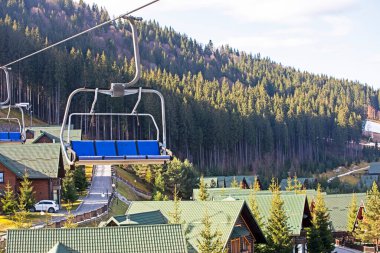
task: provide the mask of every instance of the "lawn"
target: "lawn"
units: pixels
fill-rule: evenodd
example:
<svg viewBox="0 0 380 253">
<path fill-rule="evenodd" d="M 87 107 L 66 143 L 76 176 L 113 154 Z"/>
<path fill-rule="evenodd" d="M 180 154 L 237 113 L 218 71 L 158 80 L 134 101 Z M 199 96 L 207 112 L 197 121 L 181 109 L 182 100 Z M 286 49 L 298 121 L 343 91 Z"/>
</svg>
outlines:
<svg viewBox="0 0 380 253">
<path fill-rule="evenodd" d="M 31 213 L 30 211 L 27 216 L 27 221 L 32 225 L 50 222 L 53 216 L 54 217 L 59 216 L 63 216 L 63 214 L 57 213 L 52 214 L 48 214 L 44 213 L 42 216 L 40 212 L 35 212 Z M 6 230 L 13 228 L 17 227 L 16 226 L 13 220 L 13 216 L 10 216 L 0 215 L 0 233 L 6 232 Z"/>
<path fill-rule="evenodd" d="M 15 226 L 14 222 L 8 217 L 8 216 L 0 215 L 0 233 L 6 232 L 6 230 L 16 227 Z"/>
<path fill-rule="evenodd" d="M 142 182 L 142 180 L 137 176 L 127 171 L 122 168 L 115 166 L 115 171 L 119 177 L 120 177 L 126 180 L 132 184 L 132 185 L 141 190 L 147 192 L 151 192 L 150 186 L 149 188 L 146 183 Z"/>
<path fill-rule="evenodd" d="M 117 184 L 116 191 L 118 192 L 125 197 L 130 201 L 138 200 L 142 200 L 142 198 L 141 198 L 137 195 L 125 184 L 119 181 Z"/>
<path fill-rule="evenodd" d="M 108 216 L 109 217 L 121 215 L 124 215 L 128 208 L 128 205 L 121 201 L 116 199 L 114 199 L 110 207 L 109 213 Z"/>
</svg>

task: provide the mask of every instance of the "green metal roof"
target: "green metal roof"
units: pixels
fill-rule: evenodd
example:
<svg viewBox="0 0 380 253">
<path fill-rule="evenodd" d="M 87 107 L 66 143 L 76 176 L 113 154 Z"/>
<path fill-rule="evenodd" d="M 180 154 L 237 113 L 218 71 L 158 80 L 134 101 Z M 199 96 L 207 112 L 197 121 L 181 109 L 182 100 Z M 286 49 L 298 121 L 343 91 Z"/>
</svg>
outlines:
<svg viewBox="0 0 380 253">
<path fill-rule="evenodd" d="M 332 223 L 332 227 L 334 232 L 341 231 L 347 231 L 348 213 L 349 209 L 352 199 L 352 194 L 333 194 L 331 195 L 325 195 L 324 197 L 325 203 L 330 215 L 330 219 Z M 359 210 L 360 203 L 365 201 L 366 193 L 356 193 L 357 201 L 357 207 Z"/>
<path fill-rule="evenodd" d="M 184 226 L 186 237 L 189 243 L 189 252 L 197 252 L 197 248 L 199 236 L 203 228 L 202 220 L 207 210 L 207 212 L 211 220 L 213 232 L 217 229 L 221 232 L 222 241 L 227 242 L 232 232 L 236 222 L 242 211 L 244 206 L 246 205 L 244 201 L 223 202 L 221 201 L 180 201 L 181 218 L 184 222 Z M 174 201 L 133 201 L 126 213 L 131 215 L 137 213 L 159 210 L 169 221 L 170 219 L 170 214 L 174 209 Z M 254 235 L 258 241 L 260 240 L 266 241 L 260 230 Z"/>
<path fill-rule="evenodd" d="M 133 214 L 126 215 L 116 216 L 110 218 L 105 225 L 107 225 L 113 222 L 117 225 L 121 226 L 128 225 L 137 224 L 150 225 L 161 224 L 165 224 L 167 223 L 167 219 L 163 216 L 161 212 L 157 210 L 154 211 L 137 213 Z"/>
<path fill-rule="evenodd" d="M 59 143 L 60 139 L 60 134 L 61 126 L 51 126 L 49 127 L 35 127 L 27 129 L 27 131 L 33 131 L 34 133 L 34 138 L 32 139 L 28 139 L 27 138 L 26 143 L 36 143 L 41 137 L 45 135 Z M 70 129 L 70 136 L 71 140 L 81 140 L 82 132 L 80 129 Z M 68 136 L 67 135 L 67 129 L 64 133 L 64 137 Z"/>
<path fill-rule="evenodd" d="M 371 174 L 373 175 L 362 175 L 360 179 L 360 181 L 362 184 L 363 185 L 369 189 L 369 187 L 370 189 L 373 183 L 373 181 L 377 182 L 379 179 L 379 175 Z"/>
<path fill-rule="evenodd" d="M 23 176 L 26 169 L 29 174 L 29 178 L 39 179 L 48 178 L 58 178 L 60 152 L 61 148 L 59 143 L 55 144 L 45 144 L 23 145 L 5 145 L 0 145 L 0 162 L 14 173 L 19 177 Z"/>
<path fill-rule="evenodd" d="M 369 166 L 368 174 L 380 174 L 380 162 L 372 162 L 374 163 L 370 163 L 370 168 Z"/>
<path fill-rule="evenodd" d="M 207 191 L 209 195 L 209 199 L 207 200 L 220 200 L 225 198 L 229 196 L 235 197 L 239 199 L 240 195 L 245 200 L 244 196 L 249 196 L 251 189 L 233 188 L 208 188 Z M 316 191 L 314 190 L 305 190 L 306 194 L 310 201 L 316 194 Z M 193 199 L 195 200 L 199 200 L 199 189 L 193 189 Z M 267 190 L 262 190 L 257 192 L 258 195 L 271 195 L 272 193 L 271 191 Z M 293 191 L 281 191 L 282 196 L 283 195 L 294 195 L 297 194 Z"/>
<path fill-rule="evenodd" d="M 174 224 L 168 225 L 131 226 L 113 227 L 91 228 L 73 228 L 49 229 L 8 230 L 7 237 L 7 252 L 40 253 L 45 253 L 54 248 L 59 243 L 71 252 L 87 253 L 94 253 L 92 252 L 103 253 L 109 252 L 116 253 L 140 253 L 151 252 L 160 253 L 164 252 L 173 253 L 187 253 L 187 248 L 185 238 L 181 225 Z"/>
</svg>

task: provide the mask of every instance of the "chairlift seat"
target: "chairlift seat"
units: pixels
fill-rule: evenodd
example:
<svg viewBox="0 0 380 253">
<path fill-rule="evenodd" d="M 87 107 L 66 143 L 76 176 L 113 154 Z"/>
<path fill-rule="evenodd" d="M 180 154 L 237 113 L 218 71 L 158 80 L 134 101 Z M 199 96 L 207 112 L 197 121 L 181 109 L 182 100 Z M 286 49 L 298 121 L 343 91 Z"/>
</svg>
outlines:
<svg viewBox="0 0 380 253">
<path fill-rule="evenodd" d="M 21 141 L 21 133 L 19 132 L 9 132 L 9 139 L 11 139 L 11 141 Z"/>
<path fill-rule="evenodd" d="M 0 142 L 18 142 L 22 141 L 21 137 L 21 133 L 17 132 L 0 132 Z"/>
<path fill-rule="evenodd" d="M 105 141 L 97 140 L 99 141 L 95 141 L 96 154 L 99 156 L 111 157 L 112 156 L 117 156 L 116 149 L 115 141 Z"/>
<path fill-rule="evenodd" d="M 1 141 L 6 140 L 10 140 L 9 137 L 9 132 L 0 132 L 0 140 L 3 140 Z"/>
<path fill-rule="evenodd" d="M 160 155 L 159 146 L 159 145 L 158 141 L 150 140 L 138 140 L 137 143 L 138 150 L 140 155 Z"/>
<path fill-rule="evenodd" d="M 111 140 L 99 140 L 91 141 L 85 140 L 83 141 L 71 141 L 72 150 L 76 153 L 77 160 L 77 164 L 106 164 L 111 162 L 132 164 L 135 163 L 162 163 L 170 159 L 170 155 L 160 155 L 159 142 L 155 140 L 140 140 L 136 141 L 130 140 L 119 140 L 115 141 Z"/>
</svg>

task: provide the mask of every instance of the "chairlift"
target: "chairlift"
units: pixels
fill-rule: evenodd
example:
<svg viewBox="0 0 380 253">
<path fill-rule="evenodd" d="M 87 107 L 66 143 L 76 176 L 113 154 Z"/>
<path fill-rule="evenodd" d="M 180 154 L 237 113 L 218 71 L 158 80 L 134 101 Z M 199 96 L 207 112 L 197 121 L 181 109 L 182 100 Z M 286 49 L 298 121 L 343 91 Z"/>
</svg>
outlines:
<svg viewBox="0 0 380 253">
<path fill-rule="evenodd" d="M 60 141 L 64 156 L 69 165 L 92 165 L 135 164 L 163 164 L 171 159 L 171 152 L 166 149 L 166 134 L 165 111 L 165 104 L 163 95 L 159 91 L 152 89 L 140 88 L 129 88 L 137 83 L 140 78 L 141 74 L 139 51 L 137 41 L 137 32 L 134 22 L 137 18 L 125 17 L 132 29 L 132 33 L 136 72 L 134 78 L 128 83 L 112 83 L 110 89 L 88 88 L 80 88 L 73 91 L 68 98 L 60 134 Z M 71 140 L 70 132 L 70 128 L 73 116 L 114 116 L 137 117 L 146 117 L 151 119 L 156 129 L 156 138 L 153 140 Z M 130 113 L 101 113 L 95 112 L 95 107 L 97 100 L 99 94 L 114 97 L 120 97 L 137 95 L 137 101 Z M 143 94 L 152 94 L 156 95 L 160 98 L 161 106 L 161 119 L 162 125 L 160 130 L 152 114 L 146 113 L 137 113 L 137 109 Z M 94 99 L 90 111 L 86 113 L 70 113 L 70 107 L 73 97 L 80 93 L 94 93 Z M 67 129 L 67 135 L 65 141 L 64 133 Z M 159 140 L 162 132 L 162 142 Z"/>
<path fill-rule="evenodd" d="M 16 142 L 24 143 L 26 139 L 25 126 L 23 107 L 22 105 L 18 104 L 11 106 L 10 104 L 6 107 L 3 106 L 2 108 L 8 108 L 8 112 L 7 117 L 0 118 L 0 121 L 7 121 L 9 125 L 8 131 L 4 131 L 4 128 L 0 129 L 0 143 L 18 143 Z M 17 118 L 15 118 L 9 117 L 11 108 L 16 108 L 20 110 L 21 114 L 21 121 Z M 12 131 L 11 128 L 11 122 L 13 122 L 18 125 L 18 127 L 19 131 Z M 4 125 L 4 123 L 0 123 L 2 125 Z"/>
</svg>

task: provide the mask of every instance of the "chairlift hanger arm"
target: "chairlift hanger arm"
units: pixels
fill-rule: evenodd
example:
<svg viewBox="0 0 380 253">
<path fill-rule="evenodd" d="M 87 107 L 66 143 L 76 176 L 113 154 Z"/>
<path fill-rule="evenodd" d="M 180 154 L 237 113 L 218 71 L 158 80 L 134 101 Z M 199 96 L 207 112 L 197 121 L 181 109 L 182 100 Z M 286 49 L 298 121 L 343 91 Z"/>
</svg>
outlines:
<svg viewBox="0 0 380 253">
<path fill-rule="evenodd" d="M 84 34 L 101 27 L 105 25 L 109 24 L 119 19 L 123 18 L 128 20 L 129 21 L 134 18 L 128 16 L 133 13 L 146 7 L 153 4 L 154 3 L 160 1 L 158 0 L 154 0 L 137 8 L 133 10 L 119 16 L 110 20 L 95 26 L 79 33 L 62 40 L 44 48 L 11 62 L 1 66 L 1 68 L 9 66 L 26 59 L 42 52 L 61 44 L 72 39 Z M 135 19 L 138 20 L 140 19 Z"/>
<path fill-rule="evenodd" d="M 6 67 L 7 66 L 4 66 L 0 68 L 4 71 L 6 80 L 7 92 L 7 97 L 5 101 L 0 102 L 0 109 L 1 109 L 5 106 L 10 103 L 11 97 L 11 85 L 9 79 L 9 75 L 8 70 L 12 70 L 11 69 Z"/>
</svg>

